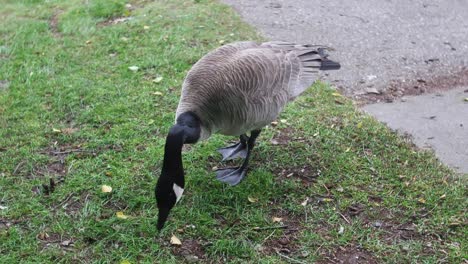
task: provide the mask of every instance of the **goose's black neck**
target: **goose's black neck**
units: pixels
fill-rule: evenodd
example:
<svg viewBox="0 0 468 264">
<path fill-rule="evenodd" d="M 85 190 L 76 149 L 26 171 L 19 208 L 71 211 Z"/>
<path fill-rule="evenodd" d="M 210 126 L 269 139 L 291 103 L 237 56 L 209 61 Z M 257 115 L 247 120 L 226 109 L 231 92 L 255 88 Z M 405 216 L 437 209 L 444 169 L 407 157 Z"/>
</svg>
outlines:
<svg viewBox="0 0 468 264">
<path fill-rule="evenodd" d="M 192 144 L 197 142 L 200 137 L 201 129 L 201 125 L 198 116 L 191 112 L 187 112 L 182 114 L 178 117 L 175 125 L 170 130 L 166 139 L 165 152 L 161 176 L 162 180 L 167 180 L 172 181 L 183 188 L 184 186 L 184 174 L 181 154 L 182 148 L 184 143 Z"/>
</svg>

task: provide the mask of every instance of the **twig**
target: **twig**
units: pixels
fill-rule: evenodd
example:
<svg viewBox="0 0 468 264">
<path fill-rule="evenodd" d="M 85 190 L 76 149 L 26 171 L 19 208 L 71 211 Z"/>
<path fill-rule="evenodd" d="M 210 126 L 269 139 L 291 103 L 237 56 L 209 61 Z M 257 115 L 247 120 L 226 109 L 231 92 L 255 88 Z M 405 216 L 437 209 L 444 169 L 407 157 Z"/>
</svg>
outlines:
<svg viewBox="0 0 468 264">
<path fill-rule="evenodd" d="M 282 226 L 268 227 L 254 227 L 253 230 L 257 231 L 262 230 L 277 229 L 286 229 L 289 227 L 286 225 L 280 225 Z"/>
<path fill-rule="evenodd" d="M 302 264 L 306 264 L 307 263 L 294 259 L 289 257 L 281 253 L 277 250 L 275 250 L 276 252 L 279 256 L 284 258 L 290 261 L 290 262 Z"/>
<path fill-rule="evenodd" d="M 265 241 L 268 240 L 276 231 L 277 230 L 273 230 L 271 234 L 266 237 L 263 241 L 263 242 L 267 242 Z"/>
<path fill-rule="evenodd" d="M 25 162 L 26 161 L 22 161 L 19 163 L 18 164 L 15 168 L 13 172 L 13 175 L 15 175 L 18 170 Z"/>
<path fill-rule="evenodd" d="M 344 215 L 339 212 L 338 213 L 348 224 L 352 224 L 351 223 Z"/>
<path fill-rule="evenodd" d="M 73 150 L 59 151 L 49 151 L 49 154 L 57 155 L 64 154 L 68 154 L 76 152 L 82 152 L 93 153 L 93 151 L 84 150 L 78 149 L 71 149 Z"/>
</svg>

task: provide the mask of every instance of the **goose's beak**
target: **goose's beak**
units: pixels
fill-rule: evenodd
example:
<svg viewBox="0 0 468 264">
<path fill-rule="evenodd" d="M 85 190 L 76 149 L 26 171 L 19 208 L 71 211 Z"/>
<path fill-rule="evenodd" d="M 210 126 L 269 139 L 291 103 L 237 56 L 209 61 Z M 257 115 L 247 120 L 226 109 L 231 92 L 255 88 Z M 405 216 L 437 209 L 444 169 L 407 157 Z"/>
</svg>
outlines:
<svg viewBox="0 0 468 264">
<path fill-rule="evenodd" d="M 162 227 L 163 228 L 166 221 L 168 217 L 170 210 L 170 208 L 162 207 L 163 208 L 159 208 L 159 212 L 158 219 L 157 227 L 158 231 L 161 231 Z"/>
</svg>

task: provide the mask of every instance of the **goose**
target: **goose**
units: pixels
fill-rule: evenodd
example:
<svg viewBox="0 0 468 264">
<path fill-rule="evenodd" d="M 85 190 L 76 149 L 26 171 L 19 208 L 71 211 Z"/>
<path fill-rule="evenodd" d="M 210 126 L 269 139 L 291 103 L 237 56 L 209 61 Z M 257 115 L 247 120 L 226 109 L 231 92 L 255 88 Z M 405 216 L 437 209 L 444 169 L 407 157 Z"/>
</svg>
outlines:
<svg viewBox="0 0 468 264">
<path fill-rule="evenodd" d="M 318 45 L 304 45 L 277 41 L 261 43 L 247 41 L 228 44 L 213 50 L 196 62 L 187 74 L 183 83 L 180 99 L 176 112 L 175 124 L 170 128 L 166 139 L 161 173 L 155 188 L 155 194 L 159 213 L 157 225 L 158 230 L 162 229 L 172 208 L 181 199 L 185 185 L 185 179 L 182 158 L 182 148 L 184 144 L 193 144 L 207 139 L 214 133 L 239 137 L 239 143 L 217 150 L 223 155 L 223 161 L 239 158 L 243 159 L 242 165 L 235 168 L 217 169 L 216 174 L 217 179 L 232 186 L 239 184 L 246 176 L 250 156 L 256 140 L 262 128 L 275 120 L 288 102 L 292 101 L 314 83 L 318 76 L 319 71 L 336 70 L 340 68 L 340 64 L 327 58 L 327 47 Z"/>
</svg>

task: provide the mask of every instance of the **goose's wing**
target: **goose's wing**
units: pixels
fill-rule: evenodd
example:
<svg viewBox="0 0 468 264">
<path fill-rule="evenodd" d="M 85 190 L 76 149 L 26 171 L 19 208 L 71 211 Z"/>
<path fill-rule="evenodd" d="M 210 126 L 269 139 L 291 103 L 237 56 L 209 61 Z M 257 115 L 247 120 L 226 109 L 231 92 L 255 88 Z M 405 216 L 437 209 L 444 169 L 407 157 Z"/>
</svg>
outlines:
<svg viewBox="0 0 468 264">
<path fill-rule="evenodd" d="M 281 88 L 286 89 L 290 92 L 291 99 L 293 99 L 299 95 L 314 83 L 317 78 L 319 71 L 336 70 L 341 67 L 339 63 L 329 60 L 325 51 L 333 49 L 322 45 L 300 44 L 285 42 L 274 41 L 272 42 L 266 42 L 261 44 L 260 47 L 269 50 L 273 51 L 278 58 L 274 63 L 278 71 L 287 72 L 291 73 L 284 75 L 282 82 L 283 84 Z M 267 60 L 265 63 L 269 63 Z"/>
<path fill-rule="evenodd" d="M 228 78 L 232 86 L 245 91 L 250 91 L 250 96 L 259 96 L 264 97 L 273 96 L 279 93 L 287 93 L 290 101 L 299 95 L 313 83 L 317 78 L 319 70 L 332 70 L 340 68 L 340 64 L 328 59 L 325 51 L 328 47 L 316 45 L 303 45 L 285 42 L 267 42 L 256 46 L 238 51 L 232 54 L 230 60 L 228 73 Z"/>
</svg>

